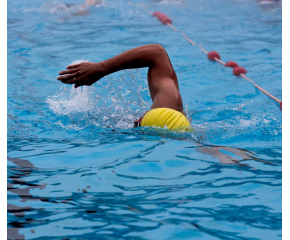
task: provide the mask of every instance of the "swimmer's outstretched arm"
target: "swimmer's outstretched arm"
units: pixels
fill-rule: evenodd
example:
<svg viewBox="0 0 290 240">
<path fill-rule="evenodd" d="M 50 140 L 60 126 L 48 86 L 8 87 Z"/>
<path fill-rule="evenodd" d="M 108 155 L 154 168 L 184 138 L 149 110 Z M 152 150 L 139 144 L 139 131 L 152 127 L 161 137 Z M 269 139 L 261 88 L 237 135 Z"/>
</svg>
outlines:
<svg viewBox="0 0 290 240">
<path fill-rule="evenodd" d="M 110 59 L 100 62 L 95 63 L 91 62 L 84 62 L 79 64 L 67 66 L 67 70 L 58 72 L 60 76 L 57 79 L 67 84 L 75 84 L 75 88 L 84 85 L 91 85 L 96 82 L 101 78 L 112 73 L 125 69 L 141 68 L 145 67 L 149 67 L 149 71 L 155 71 L 151 74 L 163 77 L 176 78 L 175 74 L 169 59 L 163 47 L 156 44 L 152 44 L 139 47 L 126 51 Z"/>
<path fill-rule="evenodd" d="M 181 111 L 183 110 L 182 101 L 179 91 L 177 77 L 165 50 L 161 45 L 155 44 L 138 47 L 127 51 L 126 51 L 110 59 L 100 62 L 95 63 L 91 62 L 85 62 L 78 64 L 68 66 L 66 71 L 60 71 L 57 79 L 66 84 L 75 84 L 75 88 L 83 85 L 87 85 L 89 86 L 105 76 L 124 69 L 128 69 L 149 67 L 148 78 L 149 89 L 153 103 L 152 108 L 163 107 L 167 107 Z"/>
</svg>

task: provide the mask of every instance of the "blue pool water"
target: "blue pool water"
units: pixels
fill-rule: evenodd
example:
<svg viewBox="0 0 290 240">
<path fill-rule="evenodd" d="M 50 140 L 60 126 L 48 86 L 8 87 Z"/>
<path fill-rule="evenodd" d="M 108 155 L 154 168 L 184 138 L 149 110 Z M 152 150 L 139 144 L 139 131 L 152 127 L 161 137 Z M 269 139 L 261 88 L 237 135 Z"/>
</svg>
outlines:
<svg viewBox="0 0 290 240">
<path fill-rule="evenodd" d="M 7 234 L 10 239 L 249 239 L 282 239 L 282 114 L 277 103 L 262 93 L 246 80 L 232 75 L 231 69 L 222 67 L 219 63 L 209 61 L 199 47 L 190 45 L 182 36 L 181 31 L 207 51 L 215 50 L 219 52 L 223 61 L 234 60 L 247 69 L 249 78 L 278 98 L 282 100 L 282 15 L 281 2 L 269 4 L 252 0 L 156 0 L 132 2 L 142 4 L 149 10 L 165 12 L 173 21 L 173 25 L 180 31 L 175 32 L 152 17 L 140 6 L 133 6 L 124 0 L 105 0 L 99 5 L 86 9 L 76 6 L 68 8 L 63 3 L 81 4 L 81 0 L 63 1 L 8 1 L 8 41 L 8 128 L 7 179 L 8 183 Z M 178 77 L 180 90 L 188 116 L 192 118 L 194 133 L 174 133 L 164 130 L 140 129 L 132 128 L 134 119 L 139 118 L 151 105 L 146 79 L 147 69 L 128 70 L 112 74 L 92 86 L 75 89 L 56 80 L 58 72 L 74 61 L 102 61 L 131 48 L 152 43 L 162 44 L 168 53 Z M 85 16 L 74 15 L 78 11 L 89 11 Z"/>
</svg>

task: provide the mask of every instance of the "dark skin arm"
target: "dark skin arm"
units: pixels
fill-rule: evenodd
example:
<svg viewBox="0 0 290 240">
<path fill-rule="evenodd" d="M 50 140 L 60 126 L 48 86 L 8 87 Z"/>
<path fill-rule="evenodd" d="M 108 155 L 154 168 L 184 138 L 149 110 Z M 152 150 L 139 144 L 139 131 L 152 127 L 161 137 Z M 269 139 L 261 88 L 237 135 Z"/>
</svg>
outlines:
<svg viewBox="0 0 290 240">
<path fill-rule="evenodd" d="M 149 67 L 148 74 L 148 82 L 151 98 L 153 102 L 151 109 L 158 108 L 169 108 L 174 109 L 183 113 L 183 106 L 182 99 L 179 92 L 178 80 L 169 58 L 164 48 L 160 45 L 156 44 L 152 44 L 139 47 L 126 51 L 114 57 L 104 61 L 96 63 L 90 62 L 84 62 L 79 64 L 67 66 L 67 70 L 59 72 L 57 79 L 66 84 L 75 84 L 75 88 L 84 85 L 90 86 L 102 78 L 112 73 L 125 69 L 129 69 Z"/>
</svg>

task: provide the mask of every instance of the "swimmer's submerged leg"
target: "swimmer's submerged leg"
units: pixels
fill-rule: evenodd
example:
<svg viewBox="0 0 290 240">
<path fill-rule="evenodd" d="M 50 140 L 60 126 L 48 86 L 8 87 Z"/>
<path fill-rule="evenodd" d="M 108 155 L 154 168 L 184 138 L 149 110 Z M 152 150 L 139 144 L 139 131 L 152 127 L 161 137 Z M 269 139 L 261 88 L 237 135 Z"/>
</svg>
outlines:
<svg viewBox="0 0 290 240">
<path fill-rule="evenodd" d="M 225 146 L 205 145 L 197 144 L 198 146 L 197 151 L 204 154 L 208 154 L 214 157 L 219 159 L 220 163 L 229 164 L 236 164 L 242 166 L 249 166 L 246 164 L 241 163 L 241 161 L 252 160 L 258 161 L 262 162 L 266 164 L 274 164 L 274 163 L 262 160 L 254 156 L 255 155 L 254 153 L 244 149 L 238 148 L 234 148 Z M 221 150 L 233 153 L 239 157 L 243 158 L 240 160 L 231 156 L 231 155 L 222 152 L 219 150 Z"/>
</svg>

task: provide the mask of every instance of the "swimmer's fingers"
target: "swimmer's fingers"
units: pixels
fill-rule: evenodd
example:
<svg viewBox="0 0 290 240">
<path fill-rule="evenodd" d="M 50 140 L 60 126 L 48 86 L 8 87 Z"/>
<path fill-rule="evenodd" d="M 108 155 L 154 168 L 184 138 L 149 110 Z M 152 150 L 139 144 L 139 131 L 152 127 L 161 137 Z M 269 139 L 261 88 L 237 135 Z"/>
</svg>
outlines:
<svg viewBox="0 0 290 240">
<path fill-rule="evenodd" d="M 78 88 L 79 87 L 84 85 L 80 83 L 76 83 L 74 86 L 74 88 Z"/>
<path fill-rule="evenodd" d="M 74 74 L 69 74 L 71 75 L 58 76 L 57 79 L 58 80 L 63 81 L 61 82 L 72 80 L 78 75 Z"/>
<path fill-rule="evenodd" d="M 96 81 L 85 80 L 80 77 L 79 77 L 75 79 L 75 83 L 74 88 L 78 88 L 78 87 L 86 85 L 86 86 L 90 86 Z"/>
<path fill-rule="evenodd" d="M 80 73 L 76 72 L 72 74 L 67 74 L 62 76 L 58 76 L 57 79 L 63 81 L 75 79 L 78 75 Z"/>
<path fill-rule="evenodd" d="M 61 80 L 62 83 L 69 84 L 76 84 L 79 80 L 76 78 L 68 80 Z"/>
<path fill-rule="evenodd" d="M 67 70 L 61 71 L 60 70 L 59 75 L 63 75 L 72 74 L 78 71 L 79 69 L 78 68 L 76 69 Z"/>
<path fill-rule="evenodd" d="M 75 87 L 76 88 L 80 86 L 86 85 L 89 86 L 93 84 L 93 82 L 89 82 L 83 81 L 82 77 L 76 77 L 76 78 L 68 80 L 61 80 L 62 83 L 69 84 L 75 84 L 74 88 Z"/>
<path fill-rule="evenodd" d="M 79 67 L 80 65 L 81 64 L 77 64 L 73 65 L 70 65 L 65 68 L 67 69 L 74 69 Z"/>
</svg>

